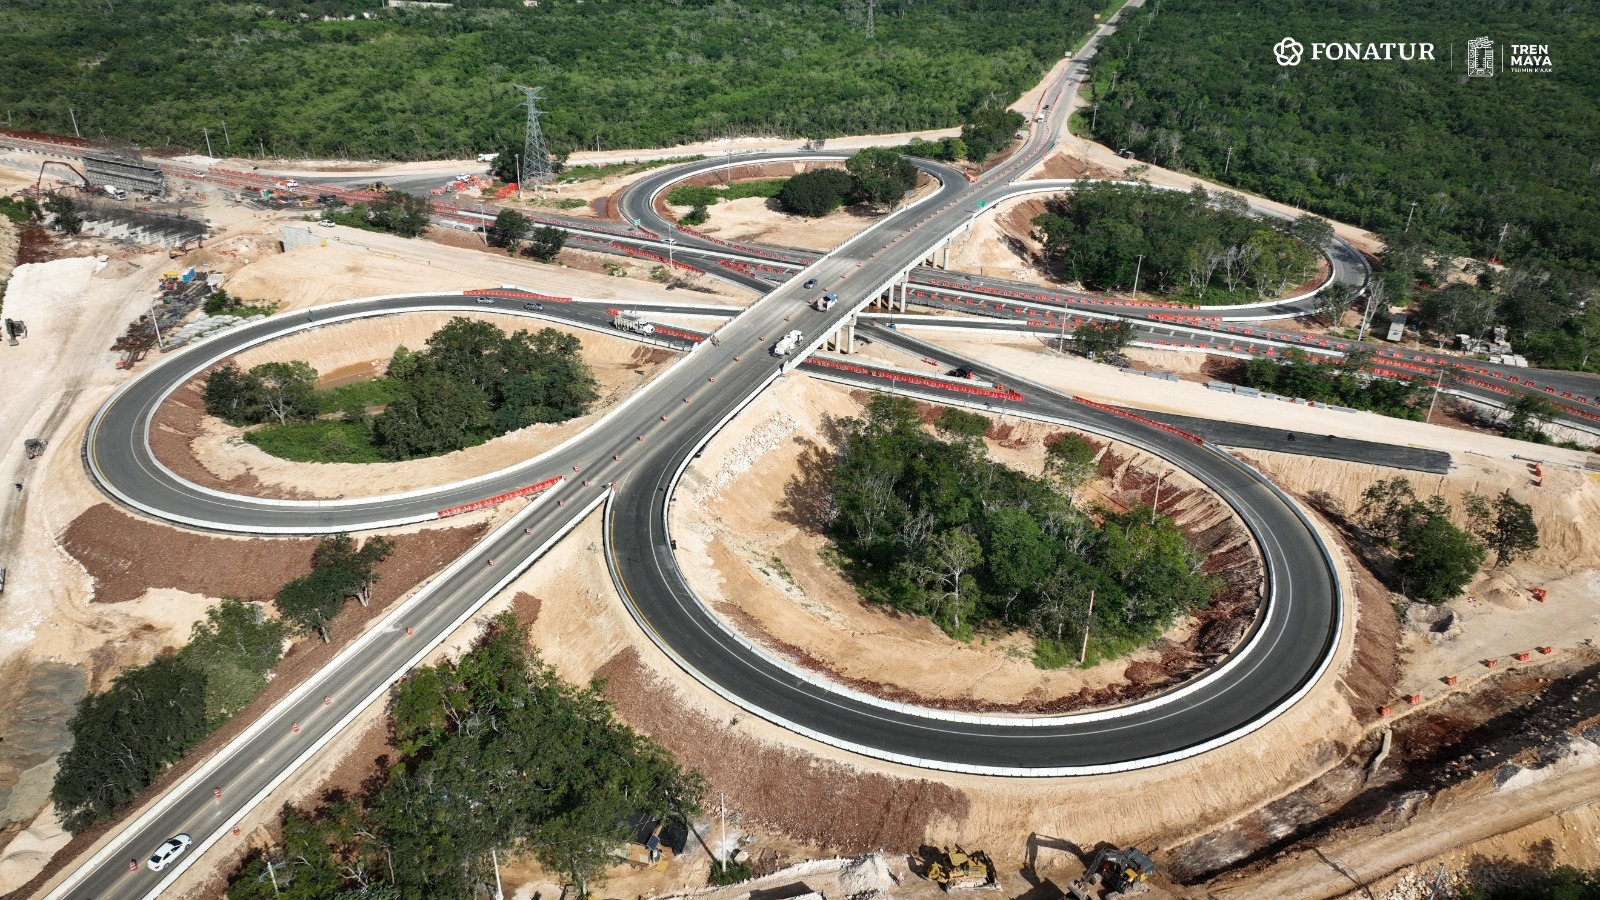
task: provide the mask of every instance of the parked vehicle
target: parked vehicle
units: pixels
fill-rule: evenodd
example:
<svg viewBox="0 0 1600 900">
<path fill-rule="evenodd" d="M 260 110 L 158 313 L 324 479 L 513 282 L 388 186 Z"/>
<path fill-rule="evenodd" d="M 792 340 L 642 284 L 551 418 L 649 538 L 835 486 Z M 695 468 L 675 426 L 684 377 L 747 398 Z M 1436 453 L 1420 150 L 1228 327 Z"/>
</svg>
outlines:
<svg viewBox="0 0 1600 900">
<path fill-rule="evenodd" d="M 107 196 L 115 200 L 122 201 L 127 199 L 127 194 L 125 190 L 111 185 L 104 185 L 101 190 Z"/>
</svg>

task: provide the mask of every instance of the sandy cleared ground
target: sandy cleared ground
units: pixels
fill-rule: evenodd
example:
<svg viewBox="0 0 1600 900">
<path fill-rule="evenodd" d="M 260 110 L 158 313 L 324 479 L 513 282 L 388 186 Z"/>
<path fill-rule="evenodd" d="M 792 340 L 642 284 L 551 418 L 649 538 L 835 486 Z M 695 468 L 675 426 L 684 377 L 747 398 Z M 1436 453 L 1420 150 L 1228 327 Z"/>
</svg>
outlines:
<svg viewBox="0 0 1600 900">
<path fill-rule="evenodd" d="M 705 457 L 687 470 L 673 514 L 673 533 L 688 580 L 734 627 L 772 651 L 863 690 L 895 699 L 968 709 L 1029 712 L 1066 709 L 1125 699 L 1125 692 L 1153 688 L 1181 672 L 1182 644 L 1199 626 L 1194 618 L 1179 621 L 1163 640 L 1131 656 L 1090 669 L 1040 670 L 1032 664 L 1032 640 L 1022 631 L 965 642 L 953 641 L 929 621 L 866 603 L 826 554 L 828 543 L 820 529 L 835 438 L 830 419 L 860 415 L 863 393 L 793 374 L 746 408 L 707 448 Z M 1257 563 L 1246 536 L 1233 514 L 1189 478 L 1162 465 L 1151 475 L 1149 456 L 1112 444 L 1101 461 L 1109 477 L 1085 489 L 1085 503 L 1127 506 L 1130 473 L 1144 502 L 1154 501 L 1153 483 L 1165 479 L 1161 509 L 1202 540 L 1221 565 L 1244 566 L 1235 576 L 1253 588 Z M 994 423 L 990 457 L 1034 474 L 1043 469 L 1043 439 L 1063 431 L 1036 423 Z"/>
<path fill-rule="evenodd" d="M 583 343 L 583 356 L 597 379 L 600 398 L 590 413 L 563 423 L 534 425 L 477 446 L 438 457 L 391 463 L 299 463 L 275 457 L 242 439 L 243 430 L 201 413 L 200 376 L 167 400 L 153 425 L 152 447 L 162 461 L 185 477 L 209 487 L 277 498 L 316 499 L 368 496 L 404 491 L 470 478 L 522 463 L 581 433 L 614 406 L 644 386 L 676 356 L 672 351 L 586 330 L 536 320 L 470 312 L 465 317 L 485 321 L 507 330 L 548 327 L 577 336 Z M 318 370 L 323 385 L 368 379 L 383 373 L 397 346 L 423 349 L 428 336 L 456 315 L 440 312 L 359 320 L 299 333 L 248 350 L 233 358 L 242 369 L 273 360 L 304 360 Z"/>
<path fill-rule="evenodd" d="M 372 253 L 333 247 L 304 248 L 258 261 L 238 271 L 226 285 L 228 290 L 251 301 L 281 301 L 280 311 L 299 309 L 333 301 L 393 293 L 411 293 L 489 288 L 511 283 L 545 294 L 623 301 L 673 299 L 675 295 L 650 282 L 628 278 L 617 278 L 570 268 L 519 261 L 504 256 L 445 246 L 431 241 L 412 241 L 337 227 L 317 231 L 372 248 Z M 715 305 L 740 305 L 731 294 L 693 296 L 700 302 Z"/>
<path fill-rule="evenodd" d="M 1144 409 L 1254 424 L 1268 423 L 1294 429 L 1386 443 L 1443 450 L 1457 457 L 1474 454 L 1514 462 L 1514 456 L 1545 461 L 1547 472 L 1552 464 L 1581 470 L 1591 454 L 1506 439 L 1502 437 L 1390 418 L 1371 413 L 1346 413 L 1210 391 L 1202 384 L 1168 382 L 1123 372 L 1076 357 L 1045 352 L 1041 340 L 1030 337 L 956 333 L 949 329 L 916 329 L 914 319 L 896 319 L 898 327 L 923 340 L 934 342 L 1008 372 L 1021 372 L 1050 387 L 1098 401 Z M 866 349 L 870 353 L 878 352 L 875 345 Z"/>
</svg>

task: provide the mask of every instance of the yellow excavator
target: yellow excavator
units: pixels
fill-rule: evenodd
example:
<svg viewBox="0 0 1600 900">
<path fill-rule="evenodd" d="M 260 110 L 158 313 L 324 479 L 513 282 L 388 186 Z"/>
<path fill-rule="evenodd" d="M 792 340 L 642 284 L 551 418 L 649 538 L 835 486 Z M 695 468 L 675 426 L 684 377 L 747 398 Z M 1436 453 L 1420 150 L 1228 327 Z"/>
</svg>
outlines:
<svg viewBox="0 0 1600 900">
<path fill-rule="evenodd" d="M 1075 900 L 1093 900 L 1095 886 L 1103 889 L 1102 900 L 1115 900 L 1124 896 L 1133 888 L 1147 881 L 1156 871 L 1155 863 L 1146 854 L 1134 847 L 1119 850 L 1113 845 L 1107 844 L 1095 853 L 1082 876 L 1068 887 L 1067 895 Z"/>
<path fill-rule="evenodd" d="M 928 864 L 927 877 L 948 892 L 984 889 L 1000 890 L 993 864 L 986 853 L 978 851 L 968 854 L 958 846 L 955 850 L 944 850 Z"/>
</svg>

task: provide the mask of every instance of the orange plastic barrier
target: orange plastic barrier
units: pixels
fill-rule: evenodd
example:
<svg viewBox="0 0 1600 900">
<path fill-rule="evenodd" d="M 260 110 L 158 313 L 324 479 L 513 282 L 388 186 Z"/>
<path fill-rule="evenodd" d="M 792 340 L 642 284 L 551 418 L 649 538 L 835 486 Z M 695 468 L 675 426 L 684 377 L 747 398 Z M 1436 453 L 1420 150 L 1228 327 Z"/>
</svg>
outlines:
<svg viewBox="0 0 1600 900">
<path fill-rule="evenodd" d="M 519 488 L 491 497 L 471 503 L 445 509 L 438 511 L 437 516 L 443 518 L 493 506 L 508 500 L 541 492 L 550 488 L 562 481 L 564 476 L 558 476 L 541 482 Z"/>
<path fill-rule="evenodd" d="M 1075 395 L 1072 399 L 1081 404 L 1110 413 L 1128 418 L 1199 444 L 1204 444 L 1204 440 L 1192 434 L 1126 410 L 1089 400 Z"/>
</svg>

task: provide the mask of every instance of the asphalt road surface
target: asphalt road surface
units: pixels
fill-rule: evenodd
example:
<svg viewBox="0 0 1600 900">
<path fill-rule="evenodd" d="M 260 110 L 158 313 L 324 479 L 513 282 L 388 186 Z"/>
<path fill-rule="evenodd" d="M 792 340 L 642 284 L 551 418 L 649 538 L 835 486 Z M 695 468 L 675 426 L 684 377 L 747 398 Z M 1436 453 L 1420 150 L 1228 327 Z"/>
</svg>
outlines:
<svg viewBox="0 0 1600 900">
<path fill-rule="evenodd" d="M 687 591 L 668 548 L 663 517 L 675 473 L 712 432 L 782 371 L 784 363 L 766 352 L 785 330 L 804 330 L 807 350 L 908 266 L 927 256 L 951 229 L 950 221 L 1003 194 L 1004 182 L 1037 160 L 1047 142 L 1035 139 L 976 185 L 949 180 L 921 203 L 898 210 L 801 273 L 840 295 L 842 302 L 829 314 L 809 310 L 797 279 L 775 290 L 718 331 L 719 343 L 703 342 L 622 408 L 540 461 L 470 486 L 446 486 L 417 497 L 332 504 L 274 503 L 211 496 L 171 483 L 141 446 L 155 402 L 199 363 L 234 342 L 266 337 L 283 319 L 225 335 L 150 370 L 117 396 L 97 420 L 85 449 L 95 475 L 127 499 L 135 491 L 155 514 L 259 531 L 316 531 L 428 516 L 439 508 L 560 475 L 565 478 L 517 520 L 493 534 L 441 575 L 426 593 L 398 608 L 336 661 L 163 797 L 158 807 L 124 828 L 55 897 L 152 897 L 272 787 L 459 624 L 598 502 L 609 498 L 608 556 L 631 609 L 693 675 L 762 716 L 870 755 L 962 771 L 1057 774 L 1148 766 L 1231 740 L 1282 710 L 1319 675 L 1339 633 L 1339 598 L 1326 555 L 1298 511 L 1251 470 L 1216 449 L 1101 410 L 1084 407 L 1031 384 L 1017 411 L 1060 419 L 1147 447 L 1208 483 L 1238 509 L 1261 543 L 1270 571 L 1270 599 L 1247 647 L 1175 702 L 1047 723 L 999 719 L 951 721 L 949 716 L 890 709 L 799 679 L 737 644 Z M 127 866 L 179 831 L 193 835 L 198 845 L 162 874 Z M 1064 85 L 1049 90 L 1053 130 L 1067 107 Z"/>
</svg>

